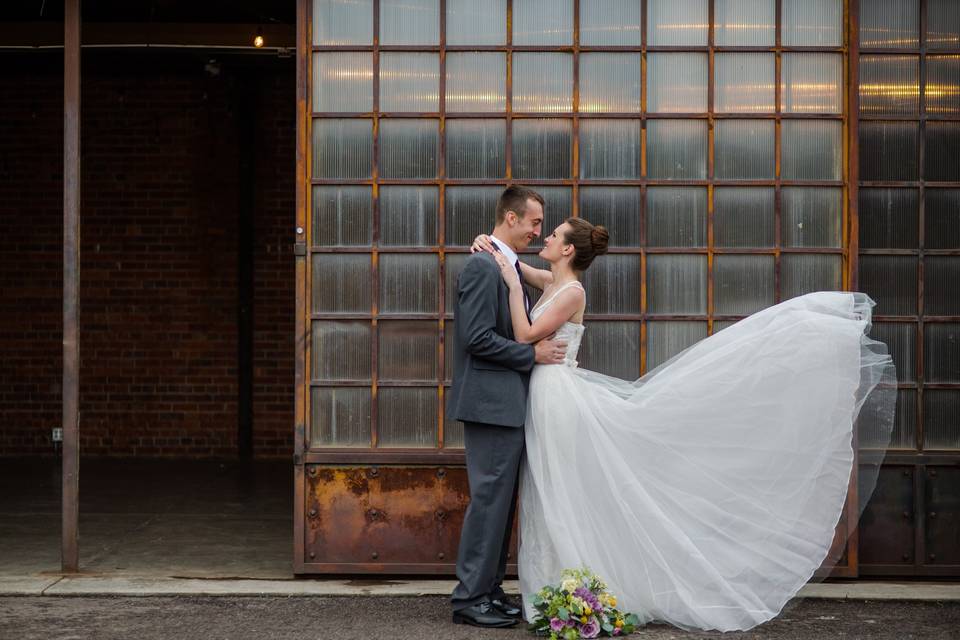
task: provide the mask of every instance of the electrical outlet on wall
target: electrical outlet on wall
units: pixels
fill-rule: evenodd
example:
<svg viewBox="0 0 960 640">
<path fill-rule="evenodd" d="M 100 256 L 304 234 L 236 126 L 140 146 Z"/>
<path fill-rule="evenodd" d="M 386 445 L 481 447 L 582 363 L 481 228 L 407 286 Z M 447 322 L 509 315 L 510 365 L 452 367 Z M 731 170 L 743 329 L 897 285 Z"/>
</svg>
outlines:
<svg viewBox="0 0 960 640">
<path fill-rule="evenodd" d="M 63 429 L 58 427 L 52 429 L 52 442 L 62 442 L 63 438 Z"/>
</svg>

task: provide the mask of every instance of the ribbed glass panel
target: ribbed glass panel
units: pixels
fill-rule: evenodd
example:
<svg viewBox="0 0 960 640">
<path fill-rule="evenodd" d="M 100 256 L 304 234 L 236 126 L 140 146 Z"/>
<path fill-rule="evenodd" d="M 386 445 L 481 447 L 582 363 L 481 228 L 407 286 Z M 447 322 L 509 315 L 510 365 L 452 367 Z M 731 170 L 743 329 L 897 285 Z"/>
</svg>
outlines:
<svg viewBox="0 0 960 640">
<path fill-rule="evenodd" d="M 702 187 L 652 187 L 647 189 L 646 230 L 647 247 L 706 247 L 707 233 L 707 189 Z"/>
<path fill-rule="evenodd" d="M 737 247 L 758 248 L 773 247 L 775 243 L 775 228 L 774 189 L 765 187 L 716 187 L 714 191 L 714 244 L 718 247 Z"/>
<path fill-rule="evenodd" d="M 430 119 L 382 119 L 380 123 L 380 157 L 379 166 L 381 178 L 436 178 L 438 171 L 439 142 L 438 121 Z"/>
<path fill-rule="evenodd" d="M 322 46 L 343 45 L 371 45 L 373 41 L 373 0 L 313 0 L 313 44 Z"/>
<path fill-rule="evenodd" d="M 443 333 L 444 337 L 444 366 L 443 379 L 445 383 L 450 383 L 453 377 L 455 362 L 454 350 L 453 346 L 456 339 L 455 324 L 452 318 L 444 321 Z"/>
<path fill-rule="evenodd" d="M 960 390 L 952 389 L 940 389 L 936 390 L 926 390 L 924 394 L 924 449 L 934 449 L 955 450 L 960 449 Z"/>
<path fill-rule="evenodd" d="M 707 0 L 648 0 L 647 9 L 647 44 L 653 46 L 678 45 L 707 46 L 709 19 Z"/>
<path fill-rule="evenodd" d="M 895 366 L 898 382 L 916 382 L 917 338 L 917 325 L 913 322 L 875 322 L 870 334 L 874 339 L 884 342 L 888 347 Z"/>
<path fill-rule="evenodd" d="M 960 342 L 960 324 L 954 323 L 929 323 L 924 324 L 924 370 L 925 382 L 934 383 L 960 383 L 960 351 L 957 347 Z"/>
<path fill-rule="evenodd" d="M 580 187 L 580 216 L 597 225 L 603 225 L 609 230 L 609 247 L 640 247 L 641 192 L 639 187 Z"/>
<path fill-rule="evenodd" d="M 371 313 L 372 305 L 369 283 L 371 278 L 371 257 L 367 254 L 313 254 L 312 259 L 312 312 L 317 313 L 332 312 L 355 313 Z M 356 285 L 363 282 L 363 286 Z"/>
<path fill-rule="evenodd" d="M 380 289 L 379 294 L 380 301 L 379 313 L 437 313 L 439 283 L 438 258 L 436 254 L 381 254 L 379 258 Z"/>
<path fill-rule="evenodd" d="M 542 224 L 543 235 L 548 235 L 572 215 L 572 188 L 565 186 L 537 186 L 536 191 L 542 195 L 545 201 L 544 212 L 544 220 Z M 533 241 L 530 246 L 531 249 L 540 249 L 543 245 L 543 236 Z M 536 268 L 549 269 L 549 264 L 542 261 Z M 597 265 L 596 261 L 593 266 Z"/>
<path fill-rule="evenodd" d="M 782 143 L 781 178 L 789 180 L 842 180 L 842 125 L 840 121 L 826 120 L 783 120 L 781 129 Z"/>
<path fill-rule="evenodd" d="M 463 268 L 470 254 L 455 253 L 457 254 L 445 254 L 445 313 L 453 313 L 457 296 L 457 279 Z"/>
<path fill-rule="evenodd" d="M 707 171 L 708 138 L 706 120 L 647 120 L 647 156 L 648 177 L 656 179 L 705 179 Z"/>
<path fill-rule="evenodd" d="M 775 56 L 771 53 L 716 53 L 715 58 L 715 108 L 717 112 L 736 113 L 760 113 L 775 112 Z"/>
<path fill-rule="evenodd" d="M 843 21 L 843 0 L 782 0 L 782 31 L 781 38 L 784 46 L 804 46 L 837 47 L 842 45 Z"/>
<path fill-rule="evenodd" d="M 515 178 L 571 178 L 571 152 L 572 124 L 570 120 L 560 119 L 524 119 L 513 121 L 512 150 L 512 170 Z"/>
<path fill-rule="evenodd" d="M 586 113 L 609 112 L 641 112 L 641 53 L 583 53 L 580 57 L 580 92 L 579 111 Z"/>
<path fill-rule="evenodd" d="M 369 178 L 372 173 L 372 163 L 373 121 L 368 119 L 314 119 L 313 124 L 313 178 Z"/>
<path fill-rule="evenodd" d="M 505 158 L 506 124 L 504 120 L 494 119 L 447 119 L 445 128 L 447 137 L 446 160 L 446 173 L 449 178 L 502 178 L 505 174 Z"/>
<path fill-rule="evenodd" d="M 960 56 L 931 56 L 926 59 L 925 107 L 928 114 L 937 115 L 955 116 L 960 115 Z"/>
<path fill-rule="evenodd" d="M 378 323 L 379 333 L 378 362 L 378 378 L 382 381 L 435 381 L 438 376 L 437 360 L 439 347 L 438 338 L 438 324 L 434 321 L 382 321 Z"/>
<path fill-rule="evenodd" d="M 860 188 L 859 193 L 859 235 L 861 248 L 892 248 L 915 249 L 919 247 L 918 219 L 919 195 L 917 189 Z M 930 205 L 931 189 L 926 196 L 927 219 L 928 225 L 930 220 Z M 927 246 L 932 242 L 936 242 L 937 238 L 926 233 Z"/>
<path fill-rule="evenodd" d="M 655 368 L 707 336 L 707 323 L 703 322 L 668 321 L 652 321 L 647 323 L 647 353 L 646 368 L 648 372 Z"/>
<path fill-rule="evenodd" d="M 321 381 L 356 380 L 371 380 L 371 325 L 369 321 L 312 321 L 311 379 Z"/>
<path fill-rule="evenodd" d="M 714 313 L 724 315 L 747 315 L 772 305 L 775 301 L 775 288 L 774 255 L 717 255 L 714 259 Z"/>
<path fill-rule="evenodd" d="M 860 82 L 859 86 L 860 104 L 860 113 L 866 115 L 880 114 L 885 115 L 918 114 L 920 93 L 919 78 L 919 57 L 903 55 L 861 55 L 860 60 Z"/>
<path fill-rule="evenodd" d="M 571 45 L 573 41 L 573 2 L 569 0 L 513 0 L 513 44 L 518 45 Z"/>
<path fill-rule="evenodd" d="M 840 247 L 842 240 L 842 189 L 838 187 L 784 187 L 781 192 L 781 220 L 782 244 L 786 247 Z"/>
<path fill-rule="evenodd" d="M 437 446 L 438 405 L 438 394 L 436 388 L 390 388 L 380 387 L 378 391 L 378 447 L 433 448 Z"/>
<path fill-rule="evenodd" d="M 497 186 L 449 186 L 446 191 L 445 208 L 445 236 L 446 246 L 469 247 L 478 234 L 491 232 L 495 225 L 495 212 L 497 201 L 504 188 Z M 447 255 L 448 264 L 452 256 Z"/>
<path fill-rule="evenodd" d="M 928 49 L 955 49 L 960 48 L 960 4 L 955 0 L 927 0 L 927 26 L 926 41 Z"/>
<path fill-rule="evenodd" d="M 439 54 L 432 53 L 383 52 L 380 56 L 380 111 L 385 112 L 434 112 L 439 110 Z"/>
<path fill-rule="evenodd" d="M 578 358 L 579 367 L 627 380 L 633 381 L 640 377 L 640 322 L 593 321 L 584 333 Z"/>
<path fill-rule="evenodd" d="M 960 316 L 960 256 L 929 256 L 924 257 L 924 315 L 953 315 Z M 960 350 L 960 344 L 953 347 Z"/>
<path fill-rule="evenodd" d="M 455 448 L 462 449 L 464 446 L 464 427 L 462 422 L 449 417 L 446 417 L 444 424 L 444 448 Z M 445 404 L 449 404 L 450 390 L 448 387 L 444 398 Z"/>
<path fill-rule="evenodd" d="M 372 54 L 368 52 L 325 52 L 313 54 L 313 112 L 368 112 L 372 110 L 372 95 L 373 79 Z"/>
<path fill-rule="evenodd" d="M 954 122 L 933 122 L 927 121 L 925 131 L 925 146 L 924 179 L 928 181 L 945 181 L 956 182 L 960 181 L 960 123 Z"/>
<path fill-rule="evenodd" d="M 872 0 L 861 3 L 860 20 L 860 48 L 917 48 L 919 44 L 919 4 L 917 0 Z"/>
<path fill-rule="evenodd" d="M 586 312 L 593 314 L 638 314 L 640 310 L 640 255 L 609 254 L 598 258 L 584 274 L 584 285 L 587 301 Z"/>
<path fill-rule="evenodd" d="M 960 249 L 960 189 L 927 189 L 925 193 L 925 244 L 928 249 Z"/>
<path fill-rule="evenodd" d="M 640 46 L 642 41 L 641 30 L 641 3 L 636 0 L 580 0 L 580 44 L 586 46 Z"/>
<path fill-rule="evenodd" d="M 812 292 L 826 290 L 842 290 L 842 256 L 834 254 L 781 254 L 781 301 Z"/>
<path fill-rule="evenodd" d="M 370 186 L 313 186 L 313 205 L 311 243 L 317 246 L 370 246 L 372 238 L 372 195 Z"/>
<path fill-rule="evenodd" d="M 448 112 L 503 112 L 505 108 L 506 57 L 504 53 L 496 52 L 470 52 L 466 53 L 450 52 L 446 58 L 446 88 L 445 107 Z"/>
<path fill-rule="evenodd" d="M 568 112 L 572 110 L 573 74 L 573 56 L 565 53 L 541 52 L 513 53 L 513 110 L 517 112 Z"/>
<path fill-rule="evenodd" d="M 773 179 L 775 172 L 775 124 L 773 120 L 717 120 L 715 124 L 715 176 L 719 179 Z"/>
<path fill-rule="evenodd" d="M 506 0 L 485 0 L 481 3 L 471 0 L 447 0 L 446 41 L 448 45 L 485 45 L 490 46 L 506 44 Z"/>
<path fill-rule="evenodd" d="M 707 255 L 672 255 L 654 254 L 647 257 L 647 292 L 648 314 L 705 314 L 707 293 Z"/>
<path fill-rule="evenodd" d="M 639 178 L 641 174 L 641 123 L 639 119 L 631 120 L 621 120 L 606 119 L 602 120 L 580 120 L 580 177 L 587 179 Z"/>
<path fill-rule="evenodd" d="M 366 448 L 370 447 L 371 407 L 371 392 L 369 388 L 312 388 L 311 393 L 311 447 L 357 447 Z"/>
<path fill-rule="evenodd" d="M 788 113 L 842 113 L 843 68 L 841 55 L 828 53 L 784 53 L 782 57 L 781 74 L 781 109 Z"/>
<path fill-rule="evenodd" d="M 714 320 L 713 325 L 713 334 L 715 334 L 722 330 L 727 328 L 737 323 L 740 320 Z"/>
<path fill-rule="evenodd" d="M 380 0 L 380 45 L 439 45 L 439 0 Z"/>
<path fill-rule="evenodd" d="M 918 303 L 918 258 L 913 256 L 861 255 L 859 259 L 858 274 L 858 288 L 871 296 L 878 303 L 873 312 L 877 315 L 916 315 Z"/>
<path fill-rule="evenodd" d="M 882 448 L 905 449 L 914 449 L 916 445 L 917 403 L 917 393 L 915 389 L 900 389 L 897 393 L 893 433 L 888 433 L 887 427 L 875 419 L 877 408 L 873 399 L 877 396 L 869 396 L 862 409 L 857 421 L 859 444 L 860 450 Z"/>
<path fill-rule="evenodd" d="M 776 16 L 775 0 L 715 0 L 714 19 L 714 43 L 719 46 L 773 46 L 775 42 Z"/>
<path fill-rule="evenodd" d="M 861 180 L 918 180 L 918 124 L 914 122 L 872 122 L 860 121 L 859 161 Z"/>
<path fill-rule="evenodd" d="M 382 186 L 380 192 L 380 246 L 402 246 L 429 247 L 437 244 L 437 231 L 438 192 L 435 186 Z"/>
<path fill-rule="evenodd" d="M 661 53 L 653 52 L 648 54 L 647 79 L 647 108 L 649 112 L 674 113 L 705 113 L 707 109 L 708 64 L 706 53 Z"/>
</svg>

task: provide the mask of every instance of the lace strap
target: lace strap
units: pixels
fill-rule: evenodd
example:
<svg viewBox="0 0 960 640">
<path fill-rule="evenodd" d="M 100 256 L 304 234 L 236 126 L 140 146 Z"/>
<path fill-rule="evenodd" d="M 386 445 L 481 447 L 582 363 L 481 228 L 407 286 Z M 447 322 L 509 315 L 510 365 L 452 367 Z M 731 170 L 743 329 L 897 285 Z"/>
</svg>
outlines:
<svg viewBox="0 0 960 640">
<path fill-rule="evenodd" d="M 547 300 L 538 303 L 534 308 L 541 309 L 552 303 L 562 291 L 572 286 L 576 286 L 579 288 L 583 289 L 582 285 L 579 281 L 575 280 L 562 285 L 557 291 L 553 292 Z"/>
</svg>

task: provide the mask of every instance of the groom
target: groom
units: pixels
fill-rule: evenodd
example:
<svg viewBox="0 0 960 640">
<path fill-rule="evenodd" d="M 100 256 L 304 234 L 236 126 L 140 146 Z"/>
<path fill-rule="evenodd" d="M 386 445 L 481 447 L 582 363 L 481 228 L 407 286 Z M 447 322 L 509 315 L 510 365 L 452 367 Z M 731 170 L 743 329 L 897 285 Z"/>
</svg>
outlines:
<svg viewBox="0 0 960 640">
<path fill-rule="evenodd" d="M 519 466 L 524 447 L 524 426 L 529 375 L 534 364 L 561 364 L 567 343 L 545 340 L 533 345 L 514 342 L 507 286 L 493 257 L 484 251 L 470 256 L 458 279 L 455 306 L 454 370 L 448 416 L 463 421 L 467 469 L 471 499 L 463 521 L 456 572 L 459 582 L 452 594 L 453 622 L 484 627 L 510 627 L 523 617 L 521 605 L 505 596 L 502 585 L 516 506 Z M 496 224 L 491 241 L 520 270 L 516 254 L 541 234 L 544 201 L 542 195 L 521 186 L 509 186 L 501 195 L 496 208 Z"/>
</svg>

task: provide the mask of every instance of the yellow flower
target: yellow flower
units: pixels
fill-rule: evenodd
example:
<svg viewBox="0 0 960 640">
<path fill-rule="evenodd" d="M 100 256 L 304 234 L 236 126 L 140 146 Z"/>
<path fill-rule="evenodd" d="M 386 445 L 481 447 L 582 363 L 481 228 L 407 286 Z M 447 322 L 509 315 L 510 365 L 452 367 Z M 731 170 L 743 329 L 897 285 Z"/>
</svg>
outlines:
<svg viewBox="0 0 960 640">
<path fill-rule="evenodd" d="M 588 620 L 588 617 L 585 615 L 580 618 L 582 623 L 586 624 Z"/>
<path fill-rule="evenodd" d="M 592 610 L 589 606 L 584 609 L 584 615 L 586 616 L 591 616 L 593 612 Z"/>
<path fill-rule="evenodd" d="M 618 618 L 615 623 L 615 627 L 619 628 L 623 627 L 624 623 L 624 621 L 623 620 Z"/>
<path fill-rule="evenodd" d="M 615 597 L 613 596 L 609 596 L 608 601 L 610 606 L 612 607 L 616 607 L 617 605 L 617 601 Z"/>
</svg>

